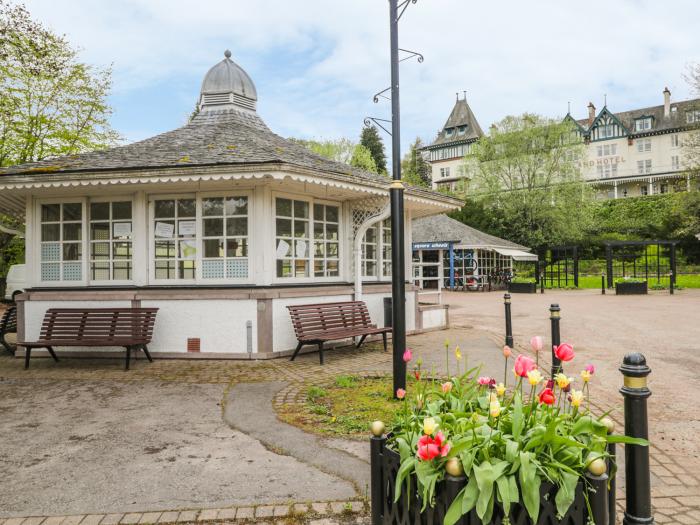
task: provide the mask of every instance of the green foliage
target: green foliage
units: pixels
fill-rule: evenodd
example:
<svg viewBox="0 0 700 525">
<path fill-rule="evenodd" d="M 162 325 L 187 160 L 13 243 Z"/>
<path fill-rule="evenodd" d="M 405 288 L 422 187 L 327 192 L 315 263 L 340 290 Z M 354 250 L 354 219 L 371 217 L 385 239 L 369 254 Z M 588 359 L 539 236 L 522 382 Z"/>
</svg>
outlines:
<svg viewBox="0 0 700 525">
<path fill-rule="evenodd" d="M 310 140 L 290 138 L 289 140 L 303 146 L 317 154 L 337 162 L 343 163 L 375 173 L 379 173 L 373 158 L 371 154 L 367 148 L 361 144 L 357 144 L 349 139 L 345 138 L 334 140 Z"/>
<path fill-rule="evenodd" d="M 360 144 L 367 148 L 370 152 L 376 166 L 378 174 L 387 174 L 387 167 L 385 149 L 384 144 L 375 126 L 365 126 L 362 130 L 360 138 Z"/>
<path fill-rule="evenodd" d="M 592 189 L 583 182 L 576 159 L 582 154 L 582 143 L 569 122 L 556 122 L 529 113 L 518 117 L 507 117 L 492 128 L 490 135 L 481 138 L 473 147 L 469 162 L 465 161 L 465 168 L 472 180 L 468 189 L 474 201 L 467 204 L 461 214 L 463 218 L 470 218 L 480 211 L 487 213 L 481 221 L 488 232 L 536 249 L 549 245 L 581 239 L 591 218 Z"/>
<path fill-rule="evenodd" d="M 429 164 L 423 156 L 420 150 L 423 146 L 422 142 L 420 138 L 416 138 L 410 146 L 409 150 L 404 157 L 401 163 L 401 174 L 402 180 L 414 186 L 431 187 L 431 168 Z"/>
<path fill-rule="evenodd" d="M 516 283 L 534 283 L 537 281 L 533 278 L 529 277 L 520 277 L 516 276 L 511 279 L 511 282 Z"/>
<path fill-rule="evenodd" d="M 11 4 L 4 0 L 0 0 L 0 167 L 100 149 L 116 144 L 119 137 L 109 124 L 110 109 L 107 99 L 111 86 L 111 70 L 92 67 L 78 61 L 78 53 L 63 36 L 57 35 L 34 20 L 23 6 Z"/>
<path fill-rule="evenodd" d="M 315 402 L 319 398 L 326 396 L 327 392 L 323 388 L 316 386 L 310 386 L 307 392 L 307 397 L 310 401 Z"/>
<path fill-rule="evenodd" d="M 370 172 L 379 173 L 375 162 L 369 150 L 361 144 L 358 144 L 354 149 L 350 162 L 352 166 L 363 169 Z"/>
<path fill-rule="evenodd" d="M 355 376 L 341 375 L 335 378 L 335 382 L 336 386 L 343 388 L 349 388 L 353 387 L 357 384 L 358 378 Z"/>
</svg>

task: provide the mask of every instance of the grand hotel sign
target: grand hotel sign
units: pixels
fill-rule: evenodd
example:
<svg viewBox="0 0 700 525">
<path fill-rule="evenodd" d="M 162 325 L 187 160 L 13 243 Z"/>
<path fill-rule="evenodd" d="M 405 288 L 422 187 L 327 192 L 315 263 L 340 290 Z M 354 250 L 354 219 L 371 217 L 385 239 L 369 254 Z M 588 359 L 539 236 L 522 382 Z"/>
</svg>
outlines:
<svg viewBox="0 0 700 525">
<path fill-rule="evenodd" d="M 620 155 L 615 156 L 601 157 L 594 160 L 587 160 L 579 163 L 580 168 L 592 168 L 597 166 L 614 165 L 625 163 L 626 161 L 624 157 Z"/>
</svg>

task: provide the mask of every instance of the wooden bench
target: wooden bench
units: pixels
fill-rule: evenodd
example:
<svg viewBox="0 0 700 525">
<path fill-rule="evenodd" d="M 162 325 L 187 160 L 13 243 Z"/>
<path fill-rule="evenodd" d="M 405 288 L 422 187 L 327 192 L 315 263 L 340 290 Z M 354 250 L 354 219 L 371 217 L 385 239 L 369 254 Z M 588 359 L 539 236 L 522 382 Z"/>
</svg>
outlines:
<svg viewBox="0 0 700 525">
<path fill-rule="evenodd" d="M 16 335 L 17 329 L 16 306 L 9 306 L 4 312 L 0 318 L 0 343 L 9 353 L 14 354 L 15 352 L 15 345 L 7 340 L 6 335 L 9 333 L 15 333 Z"/>
<path fill-rule="evenodd" d="M 287 306 L 290 313 L 295 333 L 298 340 L 298 345 L 291 358 L 292 362 L 304 345 L 313 344 L 318 344 L 320 364 L 324 364 L 324 343 L 333 340 L 361 337 L 357 345 L 358 349 L 368 335 L 382 334 L 383 339 L 384 351 L 387 351 L 387 333 L 391 332 L 391 328 L 387 327 L 379 328 L 372 322 L 366 304 L 360 300 L 350 302 L 340 302 Z"/>
<path fill-rule="evenodd" d="M 106 347 L 118 346 L 126 348 L 126 357 L 125 370 L 129 369 L 132 350 L 143 350 L 149 361 L 153 362 L 147 347 L 151 341 L 156 315 L 158 308 L 93 308 L 89 309 L 73 308 L 55 308 L 47 310 L 41 328 L 39 339 L 32 342 L 18 341 L 17 346 L 26 348 L 25 369 L 29 367 L 30 356 L 32 348 L 46 348 L 55 361 L 59 361 L 52 347 Z"/>
</svg>

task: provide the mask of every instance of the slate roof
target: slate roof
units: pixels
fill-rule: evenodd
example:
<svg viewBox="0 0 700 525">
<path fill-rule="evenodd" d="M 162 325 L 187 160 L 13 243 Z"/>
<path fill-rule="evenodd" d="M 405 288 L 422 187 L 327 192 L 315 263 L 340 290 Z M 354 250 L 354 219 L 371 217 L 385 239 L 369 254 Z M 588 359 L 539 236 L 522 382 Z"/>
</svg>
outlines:
<svg viewBox="0 0 700 525">
<path fill-rule="evenodd" d="M 453 241 L 459 244 L 474 247 L 515 249 L 530 252 L 530 248 L 482 232 L 461 222 L 442 214 L 422 218 L 414 219 L 412 223 L 412 242 L 428 242 Z"/>
<path fill-rule="evenodd" d="M 55 173 L 125 169 L 243 164 L 259 164 L 280 162 L 320 171 L 343 174 L 356 179 L 387 182 L 385 177 L 329 160 L 273 133 L 256 113 L 235 109 L 201 112 L 185 126 L 132 144 L 88 153 L 64 157 L 0 169 L 0 174 Z"/>
<path fill-rule="evenodd" d="M 483 136 L 483 132 L 475 116 L 465 99 L 457 99 L 451 113 L 442 129 L 438 134 L 436 138 L 427 148 L 449 144 L 475 140 Z M 460 135 L 458 133 L 457 128 L 461 126 L 467 126 L 465 134 Z M 453 129 L 452 135 L 447 137 L 447 129 Z"/>
<path fill-rule="evenodd" d="M 613 112 L 608 109 L 627 129 L 631 135 L 645 135 L 670 130 L 695 127 L 694 125 L 686 123 L 686 111 L 700 109 L 700 99 L 685 100 L 687 101 L 672 102 L 670 106 L 672 111 L 668 118 L 664 118 L 664 106 L 660 105 L 620 112 Z M 651 129 L 637 132 L 635 130 L 635 119 L 652 116 L 653 118 Z M 587 118 L 575 120 L 584 130 L 589 131 L 589 122 Z M 674 106 L 676 109 L 675 113 L 673 110 Z"/>
</svg>

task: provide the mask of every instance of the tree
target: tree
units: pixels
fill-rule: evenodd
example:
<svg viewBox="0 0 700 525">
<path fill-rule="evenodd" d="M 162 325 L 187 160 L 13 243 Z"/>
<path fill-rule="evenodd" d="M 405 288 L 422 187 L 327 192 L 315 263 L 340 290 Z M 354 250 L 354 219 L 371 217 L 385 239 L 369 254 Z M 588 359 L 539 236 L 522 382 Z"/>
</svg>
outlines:
<svg viewBox="0 0 700 525">
<path fill-rule="evenodd" d="M 431 174 L 432 170 L 430 166 L 423 156 L 420 150 L 423 146 L 421 139 L 418 136 L 410 146 L 409 150 L 404 157 L 401 163 L 401 168 L 402 180 L 416 186 L 421 186 L 430 188 L 432 183 Z"/>
<path fill-rule="evenodd" d="M 578 161 L 583 152 L 583 142 L 569 121 L 558 122 L 531 114 L 507 117 L 493 127 L 489 135 L 481 138 L 472 149 L 473 154 L 463 166 L 471 176 L 469 188 L 471 195 L 490 216 L 491 233 L 536 249 L 555 244 L 575 242 L 582 237 L 591 219 L 592 190 L 582 179 Z"/>
<path fill-rule="evenodd" d="M 71 46 L 64 36 L 55 34 L 33 19 L 23 6 L 10 4 L 5 0 L 0 0 L 0 167 L 104 148 L 116 144 L 119 138 L 109 124 L 111 109 L 106 101 L 111 85 L 111 70 L 96 68 L 78 61 L 78 51 Z"/>
<path fill-rule="evenodd" d="M 684 162 L 686 167 L 692 176 L 697 177 L 700 175 L 700 130 L 696 129 L 690 132 L 684 140 L 682 145 L 685 159 Z M 687 72 L 684 76 L 686 81 L 690 86 L 692 90 L 696 95 L 700 96 L 700 63 L 695 63 L 688 66 Z M 700 105 L 694 109 L 700 109 Z"/>
<path fill-rule="evenodd" d="M 377 167 L 370 151 L 364 146 L 361 143 L 355 146 L 350 162 L 350 165 L 372 172 L 378 173 Z"/>
<path fill-rule="evenodd" d="M 362 130 L 360 138 L 360 144 L 367 148 L 370 152 L 377 168 L 377 172 L 381 174 L 387 174 L 387 165 L 384 144 L 375 126 L 365 126 Z"/>
</svg>

